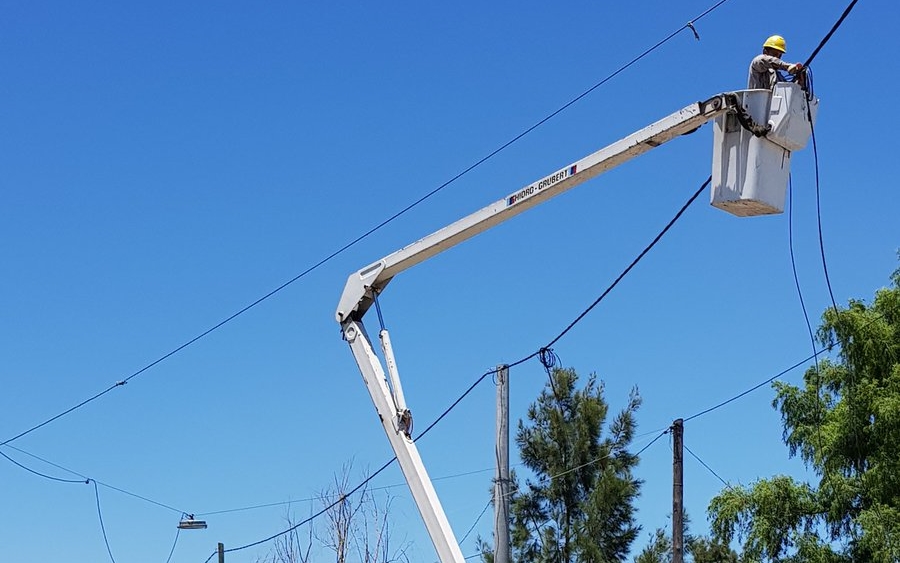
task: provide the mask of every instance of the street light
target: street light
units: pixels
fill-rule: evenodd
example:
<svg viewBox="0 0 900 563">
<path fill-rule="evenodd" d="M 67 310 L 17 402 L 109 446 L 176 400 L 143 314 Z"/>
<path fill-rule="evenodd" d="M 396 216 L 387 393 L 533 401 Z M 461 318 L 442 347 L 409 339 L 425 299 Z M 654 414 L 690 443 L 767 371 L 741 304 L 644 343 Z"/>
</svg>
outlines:
<svg viewBox="0 0 900 563">
<path fill-rule="evenodd" d="M 179 522 L 177 528 L 180 529 L 190 530 L 201 529 L 206 529 L 208 524 L 204 521 L 195 519 L 193 514 L 183 514 L 182 518 Z"/>
</svg>

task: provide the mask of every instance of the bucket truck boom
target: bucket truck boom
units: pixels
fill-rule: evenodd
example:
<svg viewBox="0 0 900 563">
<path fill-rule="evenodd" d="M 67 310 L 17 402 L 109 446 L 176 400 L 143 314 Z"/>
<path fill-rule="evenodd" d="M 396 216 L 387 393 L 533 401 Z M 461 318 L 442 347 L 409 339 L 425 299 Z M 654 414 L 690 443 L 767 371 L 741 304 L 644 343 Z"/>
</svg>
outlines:
<svg viewBox="0 0 900 563">
<path fill-rule="evenodd" d="M 344 339 L 348 342 L 391 445 L 440 559 L 441 563 L 464 563 L 464 558 L 412 438 L 412 416 L 406 405 L 389 335 L 382 327 L 379 336 L 389 381 L 363 325 L 363 316 L 394 276 L 518 214 L 685 133 L 691 132 L 710 120 L 717 119 L 717 143 L 725 147 L 714 151 L 726 164 L 714 163 L 713 206 L 718 193 L 740 203 L 745 173 L 735 173 L 735 169 L 746 165 L 747 145 L 753 152 L 754 141 L 732 136 L 757 126 L 755 136 L 762 137 L 766 131 L 804 128 L 793 122 L 779 126 L 771 121 L 776 104 L 768 101 L 777 98 L 777 92 L 750 90 L 719 94 L 705 101 L 692 104 L 600 150 L 566 166 L 447 226 L 351 274 L 342 293 L 336 313 Z M 773 146 L 758 151 L 767 160 L 764 164 L 783 168 L 791 151 L 805 144 L 805 140 L 787 147 L 763 138 L 758 141 Z M 739 216 L 773 212 L 769 206 L 750 207 L 738 205 Z M 784 104 L 809 102 L 805 95 L 796 95 Z M 754 120 L 768 124 L 759 127 Z M 716 205 L 729 211 L 728 205 Z M 778 111 L 785 113 L 783 103 Z M 759 168 L 759 159 L 752 161 Z"/>
</svg>

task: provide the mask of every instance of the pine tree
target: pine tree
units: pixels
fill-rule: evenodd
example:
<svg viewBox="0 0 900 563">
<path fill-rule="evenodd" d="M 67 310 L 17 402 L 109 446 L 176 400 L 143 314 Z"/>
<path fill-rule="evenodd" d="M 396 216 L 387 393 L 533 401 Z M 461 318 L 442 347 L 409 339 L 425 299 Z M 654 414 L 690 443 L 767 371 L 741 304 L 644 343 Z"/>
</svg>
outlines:
<svg viewBox="0 0 900 563">
<path fill-rule="evenodd" d="M 626 406 L 610 423 L 605 438 L 602 431 L 608 415 L 608 405 L 603 397 L 603 387 L 592 374 L 583 389 L 576 390 L 577 374 L 572 369 L 553 369 L 547 386 L 528 410 L 527 420 L 519 422 L 516 439 L 523 463 L 533 474 L 513 497 L 511 504 L 513 558 L 520 563 L 608 563 L 624 561 L 638 533 L 633 505 L 643 483 L 632 474 L 639 458 L 628 451 L 636 428 L 635 414 L 641 402 L 636 389 L 631 392 Z"/>
</svg>

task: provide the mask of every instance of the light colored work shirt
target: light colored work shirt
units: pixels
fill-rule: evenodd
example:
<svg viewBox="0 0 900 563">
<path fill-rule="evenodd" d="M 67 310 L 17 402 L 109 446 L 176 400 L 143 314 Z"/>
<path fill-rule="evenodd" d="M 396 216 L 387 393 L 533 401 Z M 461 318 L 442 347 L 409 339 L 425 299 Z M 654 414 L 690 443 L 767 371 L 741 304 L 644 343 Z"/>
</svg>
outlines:
<svg viewBox="0 0 900 563">
<path fill-rule="evenodd" d="M 792 65 L 776 57 L 764 54 L 760 54 L 752 60 L 749 68 L 748 85 L 748 89 L 771 89 L 775 83 L 780 81 L 777 70 L 786 70 Z"/>
</svg>

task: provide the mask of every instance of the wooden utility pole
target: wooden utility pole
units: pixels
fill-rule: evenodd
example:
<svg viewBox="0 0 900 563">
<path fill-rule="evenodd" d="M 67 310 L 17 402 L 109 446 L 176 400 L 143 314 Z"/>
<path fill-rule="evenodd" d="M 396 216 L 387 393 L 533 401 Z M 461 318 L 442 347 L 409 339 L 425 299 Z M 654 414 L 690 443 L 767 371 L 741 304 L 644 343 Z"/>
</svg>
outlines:
<svg viewBox="0 0 900 563">
<path fill-rule="evenodd" d="M 684 550 L 683 497 L 683 419 L 678 419 L 673 422 L 672 430 L 673 434 L 673 533 L 672 537 L 673 553 L 673 563 L 683 563 Z"/>
<path fill-rule="evenodd" d="M 220 542 L 219 542 L 217 546 L 218 559 L 218 563 L 225 563 L 224 544 Z"/>
<path fill-rule="evenodd" d="M 496 430 L 496 451 L 497 467 L 494 491 L 495 516 L 494 521 L 494 563 L 510 563 L 509 498 L 510 479 L 509 474 L 509 373 L 507 365 L 498 366 L 496 374 L 497 396 Z"/>
</svg>

